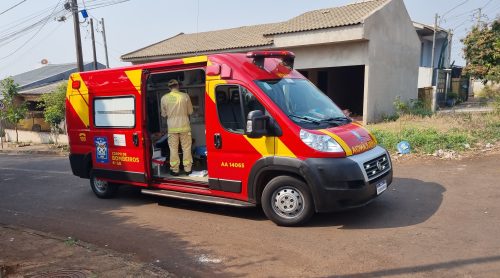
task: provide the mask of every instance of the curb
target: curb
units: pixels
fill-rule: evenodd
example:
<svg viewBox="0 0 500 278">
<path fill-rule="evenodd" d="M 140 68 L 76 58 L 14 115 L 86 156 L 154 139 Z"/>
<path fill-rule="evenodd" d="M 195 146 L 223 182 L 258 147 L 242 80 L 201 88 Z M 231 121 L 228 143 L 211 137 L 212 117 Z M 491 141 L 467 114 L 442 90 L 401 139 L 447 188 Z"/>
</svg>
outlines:
<svg viewBox="0 0 500 278">
<path fill-rule="evenodd" d="M 7 150 L 3 149 L 5 150 L 0 150 L 0 153 L 6 154 L 17 155 L 33 155 L 33 154 L 37 155 L 41 155 L 60 156 L 68 156 L 69 154 L 68 152 L 62 151 L 42 150 Z"/>
</svg>

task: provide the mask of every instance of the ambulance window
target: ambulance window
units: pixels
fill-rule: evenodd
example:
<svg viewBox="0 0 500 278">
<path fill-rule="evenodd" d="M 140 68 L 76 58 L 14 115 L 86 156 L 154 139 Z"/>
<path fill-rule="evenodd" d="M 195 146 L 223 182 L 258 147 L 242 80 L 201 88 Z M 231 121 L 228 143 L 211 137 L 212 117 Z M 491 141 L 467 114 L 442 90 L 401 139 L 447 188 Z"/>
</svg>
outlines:
<svg viewBox="0 0 500 278">
<path fill-rule="evenodd" d="M 222 126 L 227 130 L 231 132 L 243 134 L 247 115 L 249 111 L 258 110 L 265 112 L 264 106 L 246 89 L 236 85 L 222 85 L 217 87 L 216 86 L 215 94 L 219 119 Z"/>
<path fill-rule="evenodd" d="M 254 95 L 245 88 L 241 87 L 241 91 L 244 110 L 245 121 L 246 123 L 248 113 L 252 111 L 259 110 L 263 112 L 265 114 L 267 114 L 267 112 L 263 105 L 258 101 Z"/>
<path fill-rule="evenodd" d="M 134 97 L 130 96 L 131 97 L 117 97 L 95 98 L 94 101 L 94 123 L 95 127 L 110 128 L 131 128 L 135 126 L 135 101 Z"/>
</svg>

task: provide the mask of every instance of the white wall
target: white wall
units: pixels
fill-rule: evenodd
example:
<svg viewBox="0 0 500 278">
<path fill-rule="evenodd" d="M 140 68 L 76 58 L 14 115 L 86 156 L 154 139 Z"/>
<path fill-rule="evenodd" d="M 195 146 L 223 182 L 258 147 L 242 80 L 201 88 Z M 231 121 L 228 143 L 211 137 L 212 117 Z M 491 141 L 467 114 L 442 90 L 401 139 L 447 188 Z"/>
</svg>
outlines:
<svg viewBox="0 0 500 278">
<path fill-rule="evenodd" d="M 19 142 L 24 143 L 31 143 L 44 144 L 55 143 L 55 137 L 51 133 L 45 132 L 38 132 L 26 131 L 18 130 Z M 5 129 L 6 137 L 7 142 L 16 142 L 16 134 L 15 130 L 9 129 Z M 66 134 L 62 134 L 57 137 L 59 144 L 68 144 L 68 138 Z"/>
<path fill-rule="evenodd" d="M 373 122 L 381 120 L 382 116 L 394 113 L 393 100 L 398 96 L 405 100 L 418 97 L 418 76 L 420 56 L 420 41 L 402 0 L 393 0 L 365 20 L 365 37 L 369 39 L 369 62 L 366 68 L 365 77 L 364 122 Z"/>
<path fill-rule="evenodd" d="M 292 33 L 273 35 L 274 47 L 279 48 L 287 48 L 294 47 L 301 44 L 302 46 L 323 44 L 340 43 L 339 42 L 343 43 L 351 41 L 356 41 L 363 40 L 363 25 L 361 24 L 327 29 L 315 30 L 303 32 Z"/>
<path fill-rule="evenodd" d="M 368 42 L 364 41 L 357 41 L 359 42 L 340 43 L 324 45 L 314 45 L 295 48 L 289 48 L 296 54 L 295 67 L 297 69 L 323 68 L 330 67 L 337 67 L 357 65 L 365 65 L 368 61 Z"/>
<path fill-rule="evenodd" d="M 433 71 L 432 70 L 430 67 L 419 67 L 418 80 L 418 88 L 431 87 L 431 76 Z"/>
</svg>

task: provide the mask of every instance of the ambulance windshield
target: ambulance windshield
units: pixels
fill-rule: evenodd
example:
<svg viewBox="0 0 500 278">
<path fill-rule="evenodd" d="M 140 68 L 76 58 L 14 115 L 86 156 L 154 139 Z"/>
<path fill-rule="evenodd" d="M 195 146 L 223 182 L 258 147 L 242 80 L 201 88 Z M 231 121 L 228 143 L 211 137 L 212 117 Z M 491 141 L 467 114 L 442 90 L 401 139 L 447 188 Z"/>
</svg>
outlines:
<svg viewBox="0 0 500 278">
<path fill-rule="evenodd" d="M 325 126 L 337 126 L 346 124 L 351 122 L 350 118 L 346 117 L 340 109 L 336 106 L 332 100 L 313 85 L 310 81 L 303 79 L 280 79 L 276 80 L 255 81 L 256 83 L 280 108 L 287 116 L 299 125 L 305 128 L 313 129 L 320 128 L 325 128 Z"/>
</svg>

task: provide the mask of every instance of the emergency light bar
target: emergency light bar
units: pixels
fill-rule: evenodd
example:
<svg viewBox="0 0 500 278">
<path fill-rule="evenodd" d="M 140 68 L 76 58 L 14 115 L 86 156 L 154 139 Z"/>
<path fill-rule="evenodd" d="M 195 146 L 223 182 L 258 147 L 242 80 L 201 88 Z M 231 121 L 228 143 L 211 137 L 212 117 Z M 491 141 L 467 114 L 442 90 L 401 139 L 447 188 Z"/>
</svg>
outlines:
<svg viewBox="0 0 500 278">
<path fill-rule="evenodd" d="M 295 55 L 293 52 L 287 51 L 254 51 L 252 52 L 248 52 L 246 55 L 247 58 L 253 58 L 253 63 L 259 67 L 260 68 L 264 68 L 264 64 L 265 58 L 281 58 L 282 60 L 282 64 L 287 67 L 288 67 L 293 70 Z"/>
</svg>

